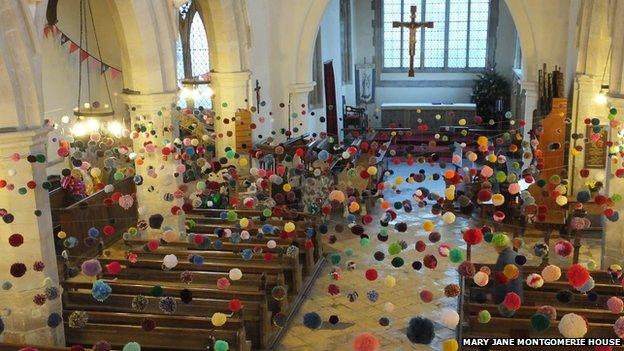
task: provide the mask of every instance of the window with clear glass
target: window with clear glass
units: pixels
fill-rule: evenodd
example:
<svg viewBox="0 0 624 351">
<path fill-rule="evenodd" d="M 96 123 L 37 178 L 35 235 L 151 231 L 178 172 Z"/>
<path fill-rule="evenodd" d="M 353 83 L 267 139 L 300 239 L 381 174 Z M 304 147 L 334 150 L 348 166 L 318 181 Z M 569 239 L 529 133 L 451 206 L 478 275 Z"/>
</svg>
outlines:
<svg viewBox="0 0 624 351">
<path fill-rule="evenodd" d="M 490 11 L 490 0 L 381 0 L 383 60 L 383 69 L 400 71 L 409 69 L 409 28 L 393 28 L 393 21 L 410 22 L 410 9 L 412 5 L 417 5 L 416 22 L 434 22 L 434 28 L 417 28 L 414 64 L 415 69 L 433 69 L 466 70 L 486 67 L 488 44 L 488 31 Z"/>
<path fill-rule="evenodd" d="M 180 7 L 179 11 L 180 27 L 180 35 L 178 38 L 176 47 L 177 65 L 177 77 L 179 81 L 188 80 L 204 80 L 205 76 L 210 71 L 209 56 L 209 50 L 205 27 L 200 13 L 194 2 L 189 2 Z M 187 107 L 187 102 L 192 102 L 195 108 L 201 107 L 208 108 L 212 108 L 212 101 L 209 92 L 209 88 L 207 84 L 199 84 L 191 86 L 182 86 L 195 90 L 191 99 L 180 98 L 179 106 Z"/>
</svg>

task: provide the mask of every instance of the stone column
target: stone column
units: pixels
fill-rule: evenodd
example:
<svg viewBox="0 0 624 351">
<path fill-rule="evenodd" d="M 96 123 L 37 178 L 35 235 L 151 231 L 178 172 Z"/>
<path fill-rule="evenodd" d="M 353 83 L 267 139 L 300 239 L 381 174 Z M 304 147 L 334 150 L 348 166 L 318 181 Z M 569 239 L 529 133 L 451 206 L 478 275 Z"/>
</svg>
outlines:
<svg viewBox="0 0 624 351">
<path fill-rule="evenodd" d="M 537 109 L 538 97 L 538 90 L 537 83 L 529 81 L 521 81 L 521 86 L 524 92 L 524 118 L 525 124 L 524 129 L 522 133 L 523 137 L 523 141 L 530 141 L 529 133 L 533 127 L 533 112 Z M 523 170 L 529 166 L 531 159 L 523 159 Z"/>
<path fill-rule="evenodd" d="M 603 259 L 602 268 L 605 268 L 614 263 L 622 264 L 622 255 L 624 252 L 624 230 L 622 227 L 622 220 L 624 220 L 624 203 L 621 201 L 616 203 L 613 209 L 619 212 L 620 218 L 617 222 L 612 222 L 604 218 L 605 227 L 603 245 Z M 605 174 L 605 188 L 602 193 L 609 197 L 617 194 L 624 195 L 624 180 L 616 177 L 615 174 L 616 169 L 622 167 L 622 160 L 615 165 L 608 159 Z M 608 105 L 617 109 L 619 115 L 624 114 L 624 98 L 617 98 L 609 97 L 608 101 Z M 617 134 L 617 130 L 611 128 L 610 133 L 610 140 L 616 143 L 620 141 L 620 137 Z"/>
<path fill-rule="evenodd" d="M 52 313 L 62 317 L 62 311 L 57 264 L 55 252 L 49 196 L 48 191 L 41 187 L 47 179 L 45 159 L 38 159 L 33 162 L 32 156 L 45 156 L 48 130 L 42 129 L 31 129 L 0 134 L 0 179 L 4 185 L 0 191 L 0 206 L 6 213 L 0 221 L 0 232 L 3 242 L 0 246 L 0 277 L 3 290 L 0 294 L 0 305 L 3 310 L 0 315 L 5 327 L 3 342 L 22 344 L 64 346 L 64 334 L 62 322 L 53 329 L 47 323 Z M 46 301 L 41 305 L 35 304 L 35 299 Z M 51 289 L 59 289 L 54 298 Z M 12 155 L 20 155 L 19 160 L 15 161 Z"/>
<path fill-rule="evenodd" d="M 309 100 L 309 94 L 313 89 L 317 82 L 311 81 L 313 82 L 292 84 L 288 86 L 290 106 L 289 113 L 286 120 L 284 121 L 286 130 L 288 130 L 289 122 L 290 119 L 290 125 L 291 137 L 296 137 L 304 133 L 323 132 L 326 130 L 325 125 L 319 121 L 319 116 L 311 116 L 308 104 Z"/>
<path fill-rule="evenodd" d="M 165 229 L 169 228 L 182 234 L 185 229 L 184 225 L 185 217 L 181 209 L 184 200 L 180 195 L 180 186 L 182 182 L 182 174 L 176 169 L 180 162 L 173 157 L 176 152 L 173 148 L 172 143 L 179 135 L 179 130 L 177 118 L 175 118 L 173 104 L 177 95 L 173 93 L 161 93 L 159 94 L 135 95 L 127 94 L 123 95 L 124 102 L 128 105 L 132 123 L 131 130 L 142 129 L 137 138 L 133 138 L 133 150 L 137 155 L 135 160 L 136 174 L 142 178 L 142 184 L 137 185 L 137 200 L 139 211 L 139 218 L 148 221 L 154 215 L 160 214 L 164 218 L 161 229 L 153 228 L 148 230 L 147 237 L 155 237 Z"/>
<path fill-rule="evenodd" d="M 213 100 L 213 109 L 216 115 L 214 126 L 217 137 L 215 145 L 217 157 L 222 157 L 225 153 L 225 149 L 229 147 L 235 150 L 236 144 L 235 122 L 233 119 L 238 109 L 247 109 L 250 103 L 249 96 L 249 82 L 251 74 L 248 70 L 240 72 L 231 72 L 225 73 L 217 72 L 211 73 L 211 85 L 215 93 L 215 97 Z"/>
</svg>

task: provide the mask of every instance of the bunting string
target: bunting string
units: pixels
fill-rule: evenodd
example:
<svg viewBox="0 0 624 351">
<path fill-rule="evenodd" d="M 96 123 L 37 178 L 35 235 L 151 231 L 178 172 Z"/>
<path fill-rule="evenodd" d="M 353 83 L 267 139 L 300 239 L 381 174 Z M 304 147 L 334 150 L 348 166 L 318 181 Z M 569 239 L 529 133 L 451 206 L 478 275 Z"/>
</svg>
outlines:
<svg viewBox="0 0 624 351">
<path fill-rule="evenodd" d="M 55 38 L 60 36 L 60 45 L 63 46 L 68 43 L 68 52 L 71 54 L 79 52 L 80 63 L 90 58 L 91 63 L 99 64 L 99 68 L 100 74 L 105 74 L 106 72 L 110 72 L 111 79 L 116 79 L 122 74 L 122 70 L 120 68 L 114 67 L 104 62 L 99 58 L 91 54 L 85 50 L 77 43 L 55 25 L 46 25 L 42 34 L 48 39 L 51 33 Z"/>
</svg>

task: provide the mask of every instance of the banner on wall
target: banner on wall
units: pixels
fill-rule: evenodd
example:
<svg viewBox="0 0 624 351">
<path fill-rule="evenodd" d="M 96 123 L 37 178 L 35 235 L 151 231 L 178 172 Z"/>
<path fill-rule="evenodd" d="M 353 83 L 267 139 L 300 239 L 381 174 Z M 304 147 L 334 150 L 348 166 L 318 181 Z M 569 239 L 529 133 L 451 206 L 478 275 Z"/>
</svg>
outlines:
<svg viewBox="0 0 624 351">
<path fill-rule="evenodd" d="M 356 102 L 358 105 L 363 104 L 367 104 L 374 103 L 375 85 L 375 65 L 371 63 L 365 63 L 363 64 L 357 64 L 355 68 L 356 68 L 356 75 L 355 79 L 356 87 Z"/>
</svg>

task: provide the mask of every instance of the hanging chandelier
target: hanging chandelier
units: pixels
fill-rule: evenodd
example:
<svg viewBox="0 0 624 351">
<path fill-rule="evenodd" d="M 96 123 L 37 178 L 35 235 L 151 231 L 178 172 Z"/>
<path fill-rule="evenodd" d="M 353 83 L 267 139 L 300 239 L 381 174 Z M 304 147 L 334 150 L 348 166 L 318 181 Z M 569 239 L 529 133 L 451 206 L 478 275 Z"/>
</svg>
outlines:
<svg viewBox="0 0 624 351">
<path fill-rule="evenodd" d="M 208 73 L 195 77 L 187 78 L 180 80 L 180 98 L 187 100 L 191 100 L 194 105 L 198 99 L 204 98 L 211 99 L 215 96 L 214 92 L 210 86 L 211 82 L 209 73 Z M 207 85 L 206 89 L 200 89 L 199 86 Z"/>
<path fill-rule="evenodd" d="M 74 114 L 80 120 L 91 117 L 96 118 L 104 118 L 114 116 L 114 111 L 112 107 L 112 102 L 108 80 L 105 73 L 103 74 L 108 100 L 108 104 L 102 104 L 98 101 L 93 101 L 91 97 L 91 76 L 88 67 L 83 77 L 82 61 L 82 57 L 79 57 L 78 74 L 79 77 L 77 106 L 74 110 Z M 89 51 L 89 35 L 87 19 L 87 11 L 89 14 L 90 19 L 98 55 L 98 60 L 102 62 L 102 57 L 97 34 L 94 23 L 93 14 L 89 0 L 80 0 L 80 48 L 84 47 L 87 53 Z M 83 101 L 82 91 L 83 81 L 86 77 L 87 94 L 86 101 Z"/>
</svg>

